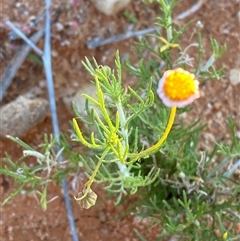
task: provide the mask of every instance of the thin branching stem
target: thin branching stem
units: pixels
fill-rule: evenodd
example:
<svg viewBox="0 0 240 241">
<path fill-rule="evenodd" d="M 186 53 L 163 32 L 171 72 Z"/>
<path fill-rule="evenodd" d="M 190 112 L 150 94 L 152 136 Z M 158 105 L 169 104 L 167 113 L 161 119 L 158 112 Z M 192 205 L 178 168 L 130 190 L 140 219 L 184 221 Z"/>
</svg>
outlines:
<svg viewBox="0 0 240 241">
<path fill-rule="evenodd" d="M 175 106 L 171 108 L 171 111 L 168 123 L 166 128 L 162 136 L 157 143 L 150 147 L 146 149 L 139 153 L 130 154 L 129 157 L 131 158 L 131 162 L 135 160 L 137 160 L 148 156 L 151 155 L 157 151 L 161 146 L 166 139 L 171 129 L 174 122 L 177 107 Z"/>
</svg>

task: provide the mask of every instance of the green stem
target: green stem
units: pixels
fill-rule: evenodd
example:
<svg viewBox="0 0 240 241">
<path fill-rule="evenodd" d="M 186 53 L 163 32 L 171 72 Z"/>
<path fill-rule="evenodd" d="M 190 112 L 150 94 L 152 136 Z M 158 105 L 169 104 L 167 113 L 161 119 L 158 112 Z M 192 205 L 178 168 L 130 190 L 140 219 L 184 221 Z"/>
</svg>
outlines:
<svg viewBox="0 0 240 241">
<path fill-rule="evenodd" d="M 160 147 L 166 139 L 171 129 L 174 122 L 177 107 L 175 106 L 171 108 L 171 111 L 168 123 L 163 135 L 162 136 L 157 143 L 145 150 L 137 154 L 136 153 L 132 154 L 129 155 L 129 158 L 131 158 L 131 162 L 134 161 L 138 160 L 138 159 L 146 157 L 156 152 Z"/>
<path fill-rule="evenodd" d="M 122 102 L 116 104 L 116 105 L 118 112 L 120 120 L 120 124 L 121 134 L 123 137 L 122 145 L 123 147 L 123 151 L 125 152 L 126 147 L 128 144 L 128 130 L 126 126 L 126 119 L 123 108 L 121 103 Z M 130 176 L 129 170 L 128 170 L 127 166 L 122 163 L 119 161 L 118 160 L 117 164 L 120 171 L 123 175 L 124 176 Z M 122 156 L 122 153 L 121 154 Z"/>
<path fill-rule="evenodd" d="M 199 51 L 198 56 L 197 65 L 195 73 L 195 75 L 198 75 L 200 71 L 200 64 L 202 61 L 202 57 L 203 53 L 202 42 L 201 35 L 202 34 L 198 33 L 198 47 Z"/>
<path fill-rule="evenodd" d="M 121 135 L 123 136 L 124 140 L 122 144 L 124 149 L 125 147 L 126 149 L 126 143 L 128 143 L 128 131 L 126 127 L 126 119 L 123 108 L 122 109 L 122 105 L 121 103 L 117 103 L 116 105 L 119 115 L 120 121 Z"/>
<path fill-rule="evenodd" d="M 168 11 L 167 24 L 167 39 L 170 44 L 171 42 L 173 37 L 172 30 L 172 25 L 171 10 L 170 10 L 168 5 L 168 9 L 169 13 Z M 170 58 L 170 51 L 168 51 L 168 53 L 166 57 L 167 57 L 167 60 L 165 61 L 167 69 L 168 68 L 172 68 L 172 66 Z"/>
<path fill-rule="evenodd" d="M 168 21 L 167 34 L 167 39 L 169 43 L 171 43 L 172 37 L 172 20 L 170 15 L 169 15 L 168 19 L 167 23 Z"/>
<path fill-rule="evenodd" d="M 88 181 L 84 184 L 83 193 L 84 193 L 81 197 L 77 198 L 75 196 L 75 200 L 77 201 L 80 201 L 84 199 L 88 194 L 90 190 L 92 184 L 99 169 L 105 157 L 108 153 L 109 152 L 109 148 L 107 148 L 103 153 L 96 166 L 91 176 Z"/>
</svg>

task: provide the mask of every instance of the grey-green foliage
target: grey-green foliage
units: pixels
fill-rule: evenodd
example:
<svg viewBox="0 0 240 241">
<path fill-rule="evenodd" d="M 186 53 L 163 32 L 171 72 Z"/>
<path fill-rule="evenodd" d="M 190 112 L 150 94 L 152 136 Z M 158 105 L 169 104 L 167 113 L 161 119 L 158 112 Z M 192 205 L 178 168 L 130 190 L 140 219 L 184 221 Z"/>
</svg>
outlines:
<svg viewBox="0 0 240 241">
<path fill-rule="evenodd" d="M 158 0 L 159 5 L 163 13 L 163 18 L 158 18 L 157 23 L 160 27 L 151 38 L 155 38 L 157 46 L 153 46 L 147 37 L 141 39 L 134 47 L 139 60 L 134 66 L 129 58 L 124 65 L 125 70 L 137 80 L 135 86 L 127 89 L 123 88 L 122 77 L 122 65 L 119 54 L 116 55 L 115 70 L 107 66 L 102 66 L 93 59 L 93 64 L 86 58 L 84 64 L 96 84 L 97 100 L 86 95 L 86 110 L 89 118 L 85 119 L 78 114 L 74 105 L 75 115 L 89 127 L 81 131 L 81 141 L 79 135 L 73 134 L 73 139 L 81 142 L 89 148 L 85 153 L 79 153 L 72 150 L 64 136 L 61 138 L 62 152 L 67 161 L 62 164 L 56 162 L 58 154 L 54 152 L 54 138 L 45 138 L 41 151 L 36 151 L 26 144 L 16 138 L 10 138 L 25 148 L 24 153 L 33 156 L 37 159 L 37 164 L 32 167 L 12 161 L 8 154 L 1 168 L 1 173 L 14 179 L 19 183 L 19 187 L 4 201 L 6 202 L 28 186 L 28 191 L 36 190 L 43 208 L 47 208 L 47 188 L 49 183 L 53 181 L 59 181 L 67 175 L 75 175 L 84 170 L 88 179 L 96 183 L 103 183 L 105 189 L 111 193 L 116 194 L 116 203 L 120 204 L 127 194 L 136 194 L 140 199 L 131 207 L 144 217 L 151 217 L 155 225 L 159 224 L 159 233 L 157 240 L 173 239 L 178 240 L 206 240 L 213 241 L 226 239 L 226 231 L 228 235 L 227 240 L 240 240 L 240 234 L 236 234 L 234 228 L 240 221 L 240 191 L 239 176 L 236 176 L 240 161 L 240 144 L 236 134 L 235 124 L 230 117 L 228 122 L 232 135 L 232 144 L 218 143 L 211 151 L 205 150 L 199 151 L 198 144 L 200 134 L 204 126 L 197 120 L 188 126 L 178 117 L 162 147 L 155 152 L 140 158 L 136 158 L 138 153 L 154 145 L 159 139 L 164 131 L 168 121 L 170 109 L 163 105 L 156 94 L 157 83 L 165 70 L 180 67 L 187 69 L 189 64 L 180 41 L 181 37 L 188 25 L 179 28 L 174 25 L 171 17 L 176 1 Z M 218 69 L 214 68 L 214 62 L 221 57 L 226 49 L 226 45 L 220 46 L 215 39 L 211 39 L 212 55 L 208 60 L 203 60 L 202 56 L 203 50 L 201 35 L 198 32 L 198 41 L 195 45 L 198 49 L 198 57 L 193 62 L 191 68 L 200 81 L 222 78 L 223 68 Z M 178 110 L 179 114 L 190 111 L 188 107 Z M 137 231 L 138 237 L 142 240 L 147 240 Z M 89 102 L 93 103 L 97 108 L 90 108 Z M 178 54 L 172 54 L 176 45 Z M 166 41 L 159 41 L 164 37 Z M 98 108 L 102 110 L 99 115 Z M 95 175 L 91 178 L 96 169 Z"/>
<path fill-rule="evenodd" d="M 88 134 L 82 134 L 82 130 L 80 130 L 75 119 L 73 123 L 77 135 L 75 140 L 80 142 L 91 150 L 93 157 L 82 156 L 81 159 L 88 172 L 89 181 L 85 185 L 85 197 L 93 182 L 107 182 L 110 184 L 105 188 L 111 192 L 119 193 L 118 202 L 121 200 L 122 195 L 127 193 L 127 189 L 132 194 L 136 193 L 139 187 L 148 185 L 156 179 L 159 173 L 159 169 L 153 166 L 146 175 L 142 175 L 139 164 L 135 162 L 140 159 L 139 153 L 143 147 L 139 147 L 139 143 L 138 127 L 133 125 L 135 119 L 138 119 L 153 103 L 154 99 L 154 95 L 151 89 L 151 77 L 149 77 L 149 82 L 146 91 L 145 97 L 142 97 L 138 94 L 130 87 L 128 87 L 128 92 L 122 87 L 121 70 L 121 66 L 119 54 L 117 53 L 115 62 L 117 70 L 116 73 L 107 66 L 100 66 L 93 58 L 94 66 L 86 58 L 84 65 L 93 77 L 96 84 L 96 88 L 97 98 L 85 95 L 87 100 L 86 105 L 86 110 L 89 116 L 86 121 L 78 114 L 76 108 L 74 108 L 76 114 L 85 124 L 92 125 L 95 130 Z M 91 109 L 87 106 L 89 101 L 93 106 Z"/>
</svg>

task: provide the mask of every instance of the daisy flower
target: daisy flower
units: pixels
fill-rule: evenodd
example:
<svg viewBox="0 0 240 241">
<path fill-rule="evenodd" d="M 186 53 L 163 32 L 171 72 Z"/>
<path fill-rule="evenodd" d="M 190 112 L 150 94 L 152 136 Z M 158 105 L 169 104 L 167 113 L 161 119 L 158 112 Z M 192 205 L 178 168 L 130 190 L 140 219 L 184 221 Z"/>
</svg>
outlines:
<svg viewBox="0 0 240 241">
<path fill-rule="evenodd" d="M 180 68 L 176 68 L 178 69 L 170 70 L 166 71 L 163 75 L 159 82 L 157 92 L 158 95 L 166 106 L 171 107 L 183 107 L 193 102 L 196 98 L 200 97 L 199 88 L 199 82 L 196 80 L 195 75 L 188 72 Z"/>
<path fill-rule="evenodd" d="M 144 158 L 157 152 L 166 139 L 172 127 L 176 115 L 176 111 L 177 107 L 183 107 L 191 103 L 200 96 L 199 89 L 198 87 L 199 83 L 195 78 L 195 75 L 188 72 L 180 68 L 173 70 L 169 70 L 165 72 L 159 82 L 157 93 L 163 102 L 166 106 L 171 107 L 170 116 L 165 130 L 163 134 L 159 140 L 152 146 L 136 154 L 132 154 L 131 157 L 135 160 L 139 160 L 140 158 Z"/>
</svg>

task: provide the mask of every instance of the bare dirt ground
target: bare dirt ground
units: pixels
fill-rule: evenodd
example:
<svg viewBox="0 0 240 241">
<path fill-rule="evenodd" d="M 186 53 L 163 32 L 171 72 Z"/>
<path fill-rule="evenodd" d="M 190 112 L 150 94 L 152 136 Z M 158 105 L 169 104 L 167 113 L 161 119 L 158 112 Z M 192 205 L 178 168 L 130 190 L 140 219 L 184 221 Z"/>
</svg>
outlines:
<svg viewBox="0 0 240 241">
<path fill-rule="evenodd" d="M 138 30 L 152 26 L 156 17 L 161 14 L 156 4 L 146 6 L 139 1 L 132 1 L 126 9 L 133 14 L 139 20 L 134 24 L 130 23 L 121 12 L 114 16 L 108 17 L 98 12 L 89 1 L 79 1 L 77 5 L 73 7 L 69 2 L 56 0 L 52 2 L 55 9 L 60 9 L 61 13 L 58 20 L 58 24 L 53 24 L 52 49 L 52 59 L 58 112 L 61 131 L 66 132 L 70 130 L 69 120 L 74 116 L 68 111 L 62 100 L 64 96 L 70 95 L 91 79 L 84 69 L 81 63 L 85 56 L 90 57 L 94 56 L 99 63 L 113 66 L 116 49 L 120 49 L 121 58 L 129 54 L 134 56 L 129 47 L 138 39 L 134 38 L 92 49 L 87 49 L 87 43 L 95 37 L 107 38 L 114 35 L 123 33 L 130 29 Z M 237 123 L 237 131 L 240 131 L 240 84 L 234 86 L 230 83 L 229 76 L 230 69 L 240 69 L 240 45 L 239 40 L 240 20 L 239 0 L 209 0 L 194 14 L 176 24 L 184 24 L 192 19 L 192 23 L 184 35 L 182 41 L 183 46 L 187 46 L 195 27 L 195 23 L 199 20 L 203 25 L 202 33 L 205 60 L 211 55 L 210 38 L 216 38 L 220 44 L 227 43 L 227 50 L 223 58 L 217 62 L 217 66 L 225 66 L 226 74 L 221 80 L 208 82 L 201 86 L 201 98 L 195 102 L 192 110 L 189 114 L 188 121 L 200 116 L 203 123 L 208 123 L 202 134 L 200 146 L 205 149 L 212 145 L 216 140 L 229 140 L 229 131 L 226 124 L 227 117 L 231 116 Z M 58 198 L 49 204 L 47 211 L 42 211 L 33 195 L 27 195 L 21 194 L 1 208 L 0 226 L 1 230 L 0 236 L 2 241 L 15 240 L 21 241 L 60 240 L 71 240 L 70 232 L 60 186 L 52 185 L 49 192 L 49 199 L 58 195 Z M 120 207 L 115 207 L 113 201 L 103 202 L 105 193 L 97 186 L 99 201 L 97 205 L 89 210 L 82 210 L 74 200 L 72 192 L 70 193 L 75 221 L 80 240 L 88 241 L 113 240 L 135 241 L 139 240 L 134 232 L 135 228 L 144 233 L 147 240 L 154 240 L 158 228 L 148 229 L 146 225 L 138 222 L 137 218 L 130 214 L 119 220 L 114 219 L 130 205 L 130 201 Z M 17 2 L 11 0 L 1 2 L 1 18 L 0 29 L 1 39 L 0 56 L 1 60 L 0 67 L 2 73 L 23 41 L 19 40 L 10 41 L 7 34 L 8 32 L 3 23 L 7 19 L 22 25 L 30 21 L 34 16 L 38 16 L 44 8 L 44 1 L 37 0 L 33 1 L 21 0 Z M 27 58 L 16 75 L 3 100 L 2 106 L 36 87 L 40 91 L 34 92 L 37 97 L 48 98 L 43 67 L 31 58 Z M 42 122 L 28 131 L 21 139 L 37 149 L 44 137 L 44 133 L 52 133 L 51 118 L 49 114 Z M 18 160 L 22 153 L 22 148 L 5 139 L 0 139 L 1 159 L 7 151 L 13 160 Z M 16 185 L 10 180 L 1 178 L 1 201 L 11 192 Z M 197 2 L 193 0 L 183 0 L 175 9 L 175 17 Z M 124 80 L 127 85 L 132 81 Z M 42 39 L 38 45 L 43 46 Z M 33 28 L 30 33 L 37 31 Z M 192 40 L 196 40 L 195 34 Z"/>
</svg>

